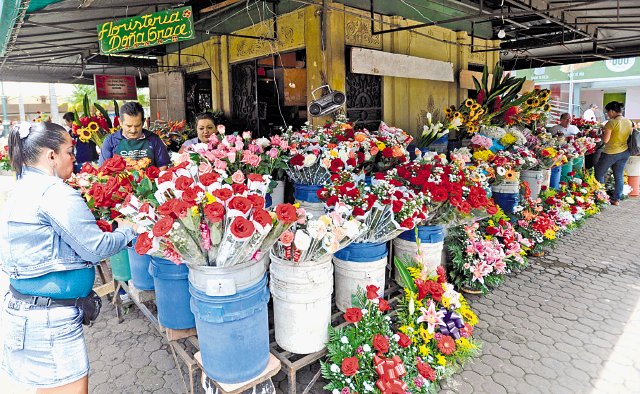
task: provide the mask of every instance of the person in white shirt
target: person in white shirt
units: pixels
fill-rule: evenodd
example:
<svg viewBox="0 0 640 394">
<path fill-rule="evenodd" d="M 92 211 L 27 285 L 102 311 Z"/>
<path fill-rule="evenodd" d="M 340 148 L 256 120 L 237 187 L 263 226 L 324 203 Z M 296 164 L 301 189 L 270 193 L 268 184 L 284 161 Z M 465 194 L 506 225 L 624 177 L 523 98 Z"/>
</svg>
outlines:
<svg viewBox="0 0 640 394">
<path fill-rule="evenodd" d="M 596 118 L 595 110 L 599 107 L 595 104 L 591 104 L 590 108 L 586 110 L 583 114 L 582 119 L 590 121 L 597 121 L 597 116 Z"/>
<path fill-rule="evenodd" d="M 580 132 L 580 131 L 576 126 L 571 124 L 571 115 L 568 113 L 563 113 L 560 117 L 559 124 L 554 126 L 550 128 L 550 132 L 555 135 L 559 135 L 561 134 L 566 137 L 570 136 L 574 136 Z"/>
</svg>

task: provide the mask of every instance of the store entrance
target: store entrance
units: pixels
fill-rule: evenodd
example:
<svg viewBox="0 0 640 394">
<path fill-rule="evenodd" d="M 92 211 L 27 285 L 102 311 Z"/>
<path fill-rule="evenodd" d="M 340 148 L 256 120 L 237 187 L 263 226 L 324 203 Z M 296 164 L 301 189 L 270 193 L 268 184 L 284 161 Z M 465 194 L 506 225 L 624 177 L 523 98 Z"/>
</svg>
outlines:
<svg viewBox="0 0 640 394">
<path fill-rule="evenodd" d="M 291 126 L 295 129 L 300 127 L 307 121 L 307 81 L 305 55 L 304 49 L 257 59 L 252 61 L 236 64 L 231 66 L 232 85 L 231 89 L 232 97 L 232 123 L 233 131 L 250 130 L 257 136 L 269 136 L 277 133 L 280 128 L 286 126 Z"/>
<path fill-rule="evenodd" d="M 212 110 L 212 100 L 211 77 L 210 71 L 203 71 L 203 72 L 187 74 L 185 77 L 185 87 L 186 119 L 189 124 L 195 124 L 195 119 L 197 115 L 203 112 Z"/>
</svg>

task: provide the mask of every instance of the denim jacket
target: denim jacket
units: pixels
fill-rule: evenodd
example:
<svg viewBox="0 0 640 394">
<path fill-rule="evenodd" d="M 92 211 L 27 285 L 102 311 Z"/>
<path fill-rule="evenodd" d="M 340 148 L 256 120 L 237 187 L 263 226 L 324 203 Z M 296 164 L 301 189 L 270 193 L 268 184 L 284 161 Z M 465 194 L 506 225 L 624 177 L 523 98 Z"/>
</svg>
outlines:
<svg viewBox="0 0 640 394">
<path fill-rule="evenodd" d="M 128 243 L 134 239 L 136 233 L 130 228 L 118 228 L 113 233 L 104 232 L 99 228 L 93 215 L 79 192 L 63 182 L 60 178 L 46 174 L 38 169 L 25 167 L 22 175 L 17 181 L 6 203 L 3 214 L 4 218 L 0 223 L 0 258 L 3 270 L 12 278 L 22 279 L 36 277 L 52 272 L 85 268 L 108 258 L 126 247 Z"/>
</svg>

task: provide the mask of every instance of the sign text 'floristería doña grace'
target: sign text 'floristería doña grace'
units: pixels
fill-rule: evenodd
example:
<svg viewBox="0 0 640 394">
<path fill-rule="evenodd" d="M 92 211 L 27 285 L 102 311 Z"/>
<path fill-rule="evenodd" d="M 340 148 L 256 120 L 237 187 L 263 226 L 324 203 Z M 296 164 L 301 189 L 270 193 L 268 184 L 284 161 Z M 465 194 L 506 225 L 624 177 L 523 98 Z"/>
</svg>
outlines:
<svg viewBox="0 0 640 394">
<path fill-rule="evenodd" d="M 192 12 L 190 7 L 177 8 L 150 14 L 123 19 L 119 21 L 100 24 L 97 28 L 101 53 L 107 54 L 187 40 L 194 38 Z"/>
</svg>

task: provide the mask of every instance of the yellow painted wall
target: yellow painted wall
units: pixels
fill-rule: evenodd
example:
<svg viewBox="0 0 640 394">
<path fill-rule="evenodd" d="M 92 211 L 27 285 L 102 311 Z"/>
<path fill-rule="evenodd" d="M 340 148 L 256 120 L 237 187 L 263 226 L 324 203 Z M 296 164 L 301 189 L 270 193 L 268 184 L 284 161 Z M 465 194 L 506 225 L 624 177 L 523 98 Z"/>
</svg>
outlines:
<svg viewBox="0 0 640 394">
<path fill-rule="evenodd" d="M 350 46 L 362 47 L 453 63 L 455 82 L 447 82 L 391 77 L 383 77 L 383 121 L 411 132 L 417 131 L 419 113 L 425 109 L 431 97 L 439 108 L 459 103 L 467 96 L 467 90 L 459 88 L 457 80 L 460 70 L 467 69 L 469 63 L 493 67 L 499 56 L 498 51 L 473 53 L 470 48 L 471 40 L 466 32 L 457 32 L 439 27 L 431 27 L 371 36 L 368 12 L 329 2 L 325 21 L 327 28 L 324 43 L 324 55 L 321 38 L 321 6 L 309 6 L 278 17 L 278 42 L 272 42 L 233 37 L 214 37 L 206 42 L 182 49 L 181 63 L 188 72 L 204 70 L 207 66 L 200 58 L 187 55 L 203 55 L 211 65 L 214 108 L 222 108 L 227 115 L 231 115 L 229 64 L 266 56 L 275 51 L 283 52 L 306 48 L 308 101 L 312 100 L 309 92 L 328 82 L 333 89 L 345 91 L 346 84 L 345 47 Z M 272 21 L 266 21 L 235 33 L 241 34 L 272 36 Z M 397 17 L 377 17 L 387 23 L 378 25 L 375 29 L 387 29 L 391 27 L 388 23 L 398 26 L 418 23 Z M 162 58 L 163 65 L 177 66 L 179 56 L 172 54 Z M 475 39 L 476 50 L 499 45 L 493 42 Z M 314 124 L 323 124 L 328 118 L 313 118 Z"/>
</svg>

